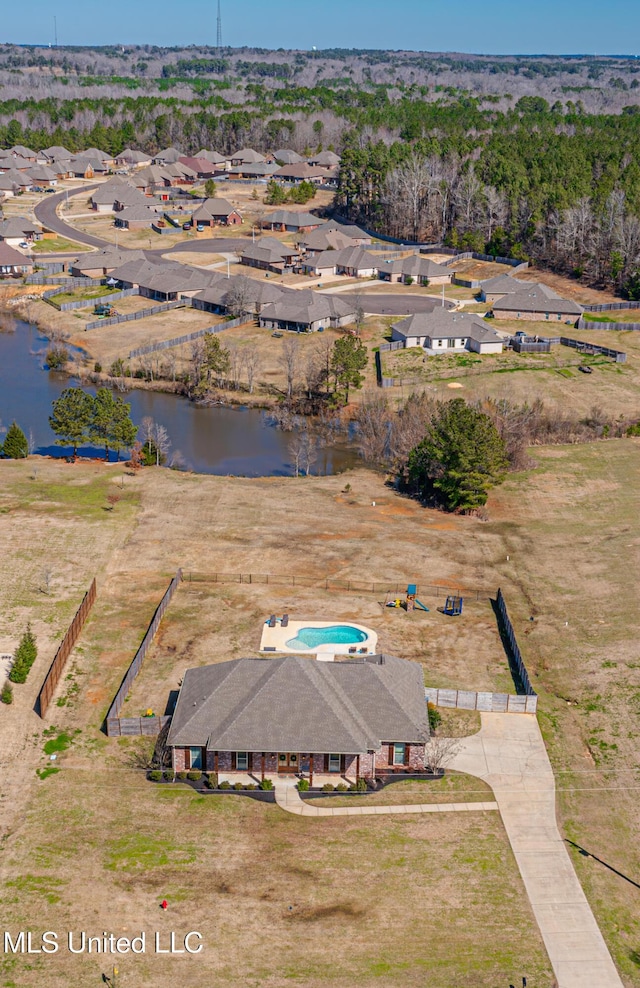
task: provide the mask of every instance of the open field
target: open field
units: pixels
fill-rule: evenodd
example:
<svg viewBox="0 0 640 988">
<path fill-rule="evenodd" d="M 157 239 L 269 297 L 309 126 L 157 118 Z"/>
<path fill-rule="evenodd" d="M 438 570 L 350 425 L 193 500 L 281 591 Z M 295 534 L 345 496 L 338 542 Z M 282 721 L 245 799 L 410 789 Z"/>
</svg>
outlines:
<svg viewBox="0 0 640 988">
<path fill-rule="evenodd" d="M 548 323 L 526 322 L 526 330 L 533 335 L 554 332 L 627 352 L 627 363 L 617 364 L 609 357 L 583 355 L 568 347 L 553 345 L 550 354 L 519 354 L 511 350 L 501 354 L 480 356 L 472 353 L 447 356 L 427 357 L 418 347 L 383 354 L 384 375 L 403 379 L 406 391 L 408 386 L 436 389 L 441 397 L 445 396 L 450 383 L 460 384 L 463 389 L 460 393 L 467 399 L 490 397 L 532 402 L 539 397 L 560 409 L 569 407 L 575 414 L 584 415 L 597 405 L 614 416 L 640 417 L 640 332 L 580 331 L 562 325 L 550 328 Z M 492 325 L 498 330 L 512 332 L 523 327 L 523 322 L 497 319 Z M 577 368 L 582 364 L 589 364 L 594 368 L 591 375 L 582 374 Z"/>
<path fill-rule="evenodd" d="M 106 492 L 122 473 L 114 466 L 37 461 L 1 463 L 0 535 L 12 564 L 0 576 L 0 642 L 9 648 L 30 614 L 41 646 L 36 668 L 0 720 L 3 822 L 9 827 L 2 864 L 7 929 L 203 929 L 211 945 L 197 962 L 179 961 L 181 985 L 280 985 L 285 978 L 308 988 L 318 985 L 429 985 L 445 988 L 466 980 L 490 988 L 526 973 L 533 988 L 548 988 L 551 976 L 498 815 L 390 820 L 302 820 L 238 797 L 200 796 L 148 786 L 130 767 L 147 742 L 108 742 L 98 731 L 108 705 L 172 572 L 255 572 L 502 587 L 540 700 L 540 719 L 558 779 L 560 821 L 565 835 L 635 880 L 640 872 L 637 750 L 640 669 L 636 610 L 639 443 L 624 440 L 537 450 L 537 468 L 512 477 L 490 497 L 488 522 L 429 511 L 395 494 L 369 471 L 352 472 L 350 493 L 343 493 L 345 477 L 253 480 L 184 475 L 151 469 L 124 480 L 123 501 L 106 513 Z M 467 604 L 461 620 L 381 609 L 376 594 L 330 593 L 297 587 L 186 582 L 169 610 L 128 708 L 161 694 L 185 666 L 256 651 L 261 621 L 273 610 L 316 617 L 361 617 L 379 632 L 381 646 L 422 662 L 433 685 L 509 686 L 489 604 Z M 76 738 L 68 752 L 59 755 L 60 772 L 40 783 L 33 770 L 44 765 L 42 728 L 30 706 L 63 629 L 96 570 L 99 597 L 76 651 L 47 721 Z M 640 928 L 634 888 L 596 861 L 576 855 L 576 867 L 627 987 L 639 988 L 640 970 L 634 960 Z M 5 959 L 5 979 L 29 988 L 41 983 L 44 969 L 53 988 L 72 982 L 78 966 L 100 977 L 99 957 L 76 960 L 62 953 L 28 968 L 21 958 Z M 168 970 L 162 959 L 148 956 L 121 963 L 123 984 L 152 985 Z M 48 562 L 54 571 L 51 597 L 38 591 L 39 574 Z M 157 902 L 166 895 L 172 915 L 157 917 Z M 289 924 L 303 923 L 304 951 Z"/>
</svg>

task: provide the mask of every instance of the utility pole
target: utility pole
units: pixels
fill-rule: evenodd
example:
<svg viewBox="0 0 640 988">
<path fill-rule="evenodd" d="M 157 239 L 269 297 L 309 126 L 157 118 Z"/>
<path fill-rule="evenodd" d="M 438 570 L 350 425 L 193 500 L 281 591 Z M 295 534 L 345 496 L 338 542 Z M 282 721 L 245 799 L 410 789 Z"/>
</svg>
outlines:
<svg viewBox="0 0 640 988">
<path fill-rule="evenodd" d="M 54 15 L 54 42 L 56 49 L 58 46 L 57 25 L 57 16 Z"/>
<path fill-rule="evenodd" d="M 217 9 L 217 29 L 216 48 L 220 49 L 222 46 L 222 30 L 221 9 L 220 0 L 218 0 Z"/>
</svg>

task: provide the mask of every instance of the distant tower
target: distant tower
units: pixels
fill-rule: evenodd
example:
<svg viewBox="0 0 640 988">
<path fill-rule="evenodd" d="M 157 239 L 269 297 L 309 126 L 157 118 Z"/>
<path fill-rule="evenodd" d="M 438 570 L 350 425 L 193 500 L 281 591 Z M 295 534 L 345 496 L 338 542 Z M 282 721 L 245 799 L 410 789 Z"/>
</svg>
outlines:
<svg viewBox="0 0 640 988">
<path fill-rule="evenodd" d="M 217 34 L 216 47 L 221 49 L 222 45 L 222 28 L 221 11 L 220 0 L 218 0 L 217 9 Z"/>
<path fill-rule="evenodd" d="M 58 45 L 57 24 L 57 16 L 54 16 L 54 34 L 55 46 L 57 49 Z"/>
</svg>

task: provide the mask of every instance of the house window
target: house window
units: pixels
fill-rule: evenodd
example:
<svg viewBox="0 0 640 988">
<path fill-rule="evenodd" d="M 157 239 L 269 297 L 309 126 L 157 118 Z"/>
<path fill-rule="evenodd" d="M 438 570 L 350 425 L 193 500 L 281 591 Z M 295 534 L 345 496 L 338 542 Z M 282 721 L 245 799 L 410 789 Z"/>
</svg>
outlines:
<svg viewBox="0 0 640 988">
<path fill-rule="evenodd" d="M 550 317 L 548 312 L 546 313 L 545 314 L 545 319 L 548 320 L 549 320 Z"/>
<path fill-rule="evenodd" d="M 193 769 L 203 769 L 202 758 L 202 747 L 189 747 L 189 767 Z"/>
<path fill-rule="evenodd" d="M 329 754 L 329 763 L 328 767 L 330 772 L 340 772 L 340 760 L 341 762 L 340 754 Z"/>
<path fill-rule="evenodd" d="M 451 338 L 450 337 L 447 341 L 447 347 L 449 348 L 453 348 L 455 347 L 456 343 L 455 339 Z"/>
<path fill-rule="evenodd" d="M 393 744 L 393 765 L 405 765 L 405 760 L 406 746 L 403 744 Z"/>
<path fill-rule="evenodd" d="M 248 771 L 248 752 L 236 752 L 236 769 L 239 771 Z"/>
</svg>

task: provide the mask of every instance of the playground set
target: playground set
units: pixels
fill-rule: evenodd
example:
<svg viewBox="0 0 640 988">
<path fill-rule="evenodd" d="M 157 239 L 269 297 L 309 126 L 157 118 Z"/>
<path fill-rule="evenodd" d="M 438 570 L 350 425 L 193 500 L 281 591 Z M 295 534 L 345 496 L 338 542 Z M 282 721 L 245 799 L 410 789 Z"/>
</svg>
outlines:
<svg viewBox="0 0 640 988">
<path fill-rule="evenodd" d="M 429 612 L 429 608 L 424 605 L 417 597 L 417 584 L 408 584 L 404 599 L 388 593 L 386 597 L 384 606 L 394 608 L 403 608 L 409 613 L 419 609 L 425 612 Z M 461 614 L 463 609 L 463 597 L 455 595 L 448 595 L 444 607 L 438 609 L 444 614 L 450 616 L 456 616 Z"/>
</svg>

